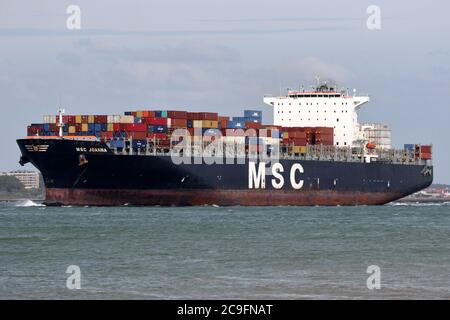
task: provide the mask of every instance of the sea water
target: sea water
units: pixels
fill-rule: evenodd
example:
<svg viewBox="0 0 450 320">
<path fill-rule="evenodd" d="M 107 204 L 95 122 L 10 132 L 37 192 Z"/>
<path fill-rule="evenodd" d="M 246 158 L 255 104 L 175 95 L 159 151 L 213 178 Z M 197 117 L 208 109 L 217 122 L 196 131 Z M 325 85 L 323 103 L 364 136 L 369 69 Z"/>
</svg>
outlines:
<svg viewBox="0 0 450 320">
<path fill-rule="evenodd" d="M 212 206 L 190 207 L 48 207 L 29 201 L 0 203 L 0 299 L 368 299 L 450 299 L 450 204 L 403 204 L 379 206 L 332 207 L 224 207 Z M 373 287 L 373 275 L 378 277 L 379 289 Z M 70 285 L 76 275 L 79 290 Z M 73 265 L 80 271 L 73 274 Z M 372 273 L 374 265 L 380 272 Z"/>
</svg>

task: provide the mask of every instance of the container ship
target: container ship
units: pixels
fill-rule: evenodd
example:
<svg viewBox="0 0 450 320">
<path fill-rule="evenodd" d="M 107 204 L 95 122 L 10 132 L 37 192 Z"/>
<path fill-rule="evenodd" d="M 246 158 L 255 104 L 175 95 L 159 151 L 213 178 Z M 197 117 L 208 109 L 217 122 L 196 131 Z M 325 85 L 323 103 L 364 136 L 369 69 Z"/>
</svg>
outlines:
<svg viewBox="0 0 450 320">
<path fill-rule="evenodd" d="M 230 117 L 211 112 L 192 112 L 176 110 L 157 110 L 142 108 L 119 115 L 66 115 L 62 109 L 55 115 L 44 116 L 43 123 L 29 124 L 26 138 L 16 140 L 21 152 L 20 165 L 31 163 L 42 173 L 46 189 L 45 204 L 50 205 L 110 206 L 123 205 L 160 205 L 167 206 L 212 205 L 274 206 L 283 205 L 381 205 L 406 196 L 429 186 L 433 181 L 432 145 L 405 144 L 403 148 L 392 148 L 390 127 L 382 124 L 362 124 L 358 122 L 357 111 L 370 100 L 367 95 L 357 95 L 324 83 L 310 89 L 288 90 L 284 96 L 264 96 L 263 102 L 273 111 L 273 124 L 263 124 L 261 110 L 244 110 L 243 115 Z"/>
</svg>

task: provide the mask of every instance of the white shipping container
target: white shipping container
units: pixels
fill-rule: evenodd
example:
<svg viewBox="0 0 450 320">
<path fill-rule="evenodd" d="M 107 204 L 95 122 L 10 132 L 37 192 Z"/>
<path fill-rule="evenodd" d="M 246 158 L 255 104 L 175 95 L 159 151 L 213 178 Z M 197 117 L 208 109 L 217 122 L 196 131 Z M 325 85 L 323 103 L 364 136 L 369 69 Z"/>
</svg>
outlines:
<svg viewBox="0 0 450 320">
<path fill-rule="evenodd" d="M 118 115 L 108 115 L 107 118 L 107 122 L 110 123 L 120 123 L 120 117 L 122 116 Z"/>
<path fill-rule="evenodd" d="M 193 120 L 193 126 L 194 128 L 198 128 L 202 127 L 203 121 L 201 120 Z"/>
<path fill-rule="evenodd" d="M 46 115 L 44 116 L 43 117 L 43 123 L 52 124 L 56 123 L 56 116 L 54 115 Z"/>
<path fill-rule="evenodd" d="M 134 116 L 122 115 L 121 114 L 119 123 L 134 123 Z"/>
</svg>

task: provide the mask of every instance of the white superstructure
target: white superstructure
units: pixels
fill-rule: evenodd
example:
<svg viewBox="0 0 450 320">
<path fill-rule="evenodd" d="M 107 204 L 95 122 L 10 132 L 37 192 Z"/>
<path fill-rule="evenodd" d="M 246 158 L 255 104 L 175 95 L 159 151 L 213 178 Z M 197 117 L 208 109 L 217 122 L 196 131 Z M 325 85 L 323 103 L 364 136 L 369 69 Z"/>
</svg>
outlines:
<svg viewBox="0 0 450 320">
<path fill-rule="evenodd" d="M 330 127 L 334 128 L 334 144 L 337 146 L 349 146 L 358 145 L 359 128 L 357 116 L 357 112 L 361 106 L 369 101 L 369 96 L 363 96 L 349 95 L 347 91 L 343 90 L 339 92 L 334 88 L 322 83 L 311 91 L 300 90 L 296 91 L 289 90 L 287 95 L 278 97 L 264 96 L 264 103 L 273 106 L 274 118 L 274 125 L 278 125 L 286 127 Z"/>
<path fill-rule="evenodd" d="M 389 126 L 385 124 L 373 123 L 365 123 L 359 125 L 360 131 L 360 136 L 363 141 L 366 142 L 374 143 L 378 149 L 391 149 L 391 130 Z"/>
</svg>

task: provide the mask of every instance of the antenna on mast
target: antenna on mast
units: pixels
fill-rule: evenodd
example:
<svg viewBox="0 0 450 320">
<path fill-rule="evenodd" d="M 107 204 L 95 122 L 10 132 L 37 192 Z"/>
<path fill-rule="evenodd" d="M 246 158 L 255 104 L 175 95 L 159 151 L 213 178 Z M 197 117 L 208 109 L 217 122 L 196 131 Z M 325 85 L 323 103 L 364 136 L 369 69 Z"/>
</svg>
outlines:
<svg viewBox="0 0 450 320">
<path fill-rule="evenodd" d="M 315 78 L 317 82 L 317 85 L 320 86 L 320 76 L 318 75 L 316 75 Z"/>
<path fill-rule="evenodd" d="M 65 109 L 61 106 L 58 110 L 58 115 L 59 119 L 57 125 L 59 128 L 59 137 L 63 137 L 63 125 L 64 127 L 63 118 L 63 114 L 65 113 Z"/>
</svg>

